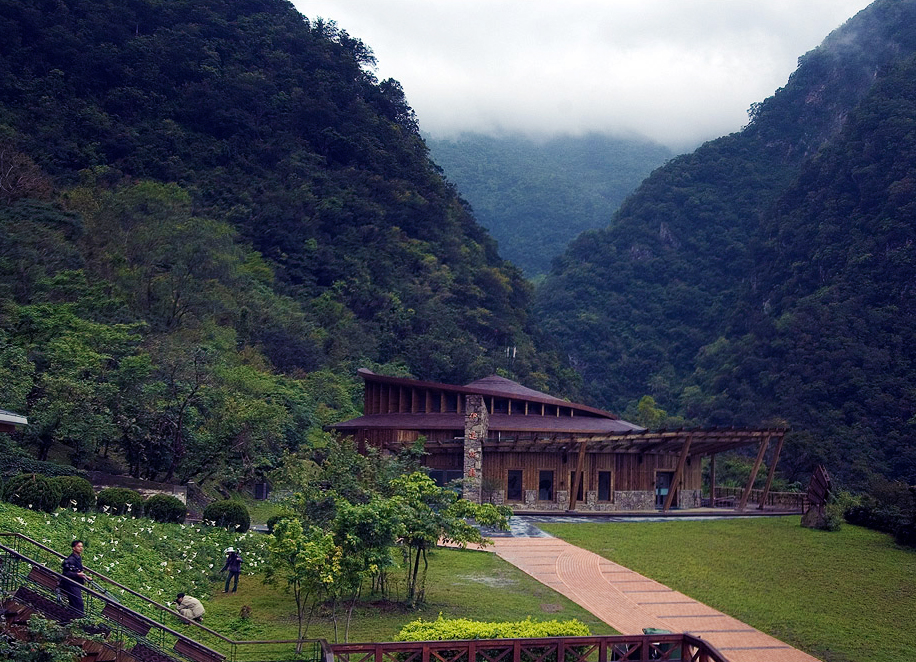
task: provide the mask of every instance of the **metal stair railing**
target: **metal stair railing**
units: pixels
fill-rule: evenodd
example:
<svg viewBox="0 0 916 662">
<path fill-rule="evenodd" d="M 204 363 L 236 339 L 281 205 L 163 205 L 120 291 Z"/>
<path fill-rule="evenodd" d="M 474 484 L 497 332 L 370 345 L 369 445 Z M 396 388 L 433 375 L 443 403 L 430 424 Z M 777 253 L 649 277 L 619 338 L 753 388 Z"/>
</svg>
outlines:
<svg viewBox="0 0 916 662">
<path fill-rule="evenodd" d="M 85 572 L 90 579 L 89 586 L 80 586 L 85 605 L 86 617 L 104 622 L 116 640 L 123 639 L 125 651 L 130 646 L 141 646 L 172 659 L 177 654 L 191 662 L 261 662 L 285 660 L 306 660 L 310 662 L 334 662 L 327 642 L 322 639 L 248 640 L 233 640 L 199 623 L 185 619 L 169 608 L 87 567 Z M 57 593 L 52 584 L 63 576 L 47 567 L 60 564 L 64 555 L 20 533 L 0 531 L 0 540 L 10 545 L 0 543 L 0 590 L 9 595 L 25 584 L 49 600 L 57 602 Z M 164 624 L 171 621 L 188 632 L 180 632 Z M 148 662 L 159 662 L 152 656 L 147 656 Z M 296 649 L 301 647 L 302 653 L 297 654 Z"/>
</svg>

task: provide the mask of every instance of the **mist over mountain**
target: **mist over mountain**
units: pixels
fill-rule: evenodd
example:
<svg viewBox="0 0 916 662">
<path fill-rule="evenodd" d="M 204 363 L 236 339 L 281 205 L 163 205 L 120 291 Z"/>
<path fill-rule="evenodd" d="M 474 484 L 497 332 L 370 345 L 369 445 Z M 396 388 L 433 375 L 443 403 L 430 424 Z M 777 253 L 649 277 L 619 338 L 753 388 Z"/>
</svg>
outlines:
<svg viewBox="0 0 916 662">
<path fill-rule="evenodd" d="M 523 136 L 496 137 L 478 134 L 465 134 L 455 139 L 426 139 L 433 160 L 470 204 L 478 221 L 487 228 L 498 242 L 501 255 L 520 267 L 528 277 L 543 275 L 548 271 L 552 259 L 561 253 L 567 244 L 582 231 L 604 227 L 621 203 L 651 171 L 674 155 L 668 148 L 646 140 L 617 138 L 597 134 L 559 137 L 540 142 Z"/>
<path fill-rule="evenodd" d="M 752 109 L 751 123 L 743 131 L 710 142 L 656 170 L 626 202 L 606 229 L 585 233 L 574 241 L 540 288 L 538 314 L 548 332 L 560 338 L 595 402 L 621 410 L 646 393 L 668 410 L 705 424 L 742 425 L 784 421 L 796 430 L 789 438 L 787 468 L 799 478 L 821 461 L 845 481 L 862 483 L 872 471 L 915 482 L 914 401 L 908 387 L 914 355 L 912 270 L 914 227 L 910 181 L 916 165 L 913 148 L 913 59 L 916 49 L 916 3 L 879 0 L 827 37 L 821 46 L 803 56 L 786 85 Z"/>
</svg>

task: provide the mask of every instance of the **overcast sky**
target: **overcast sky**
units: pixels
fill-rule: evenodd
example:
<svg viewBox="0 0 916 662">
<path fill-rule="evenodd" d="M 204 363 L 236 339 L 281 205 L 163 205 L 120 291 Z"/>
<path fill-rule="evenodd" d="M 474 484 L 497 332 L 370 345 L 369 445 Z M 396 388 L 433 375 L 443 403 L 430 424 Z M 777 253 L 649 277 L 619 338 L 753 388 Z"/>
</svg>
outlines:
<svg viewBox="0 0 916 662">
<path fill-rule="evenodd" d="M 520 132 L 535 136 L 597 132 L 615 134 L 638 133 L 681 151 L 741 128 L 747 121 L 747 109 L 782 86 L 795 68 L 798 57 L 819 44 L 827 34 L 870 3 L 864 0 L 293 0 L 305 17 L 329 19 L 371 48 L 378 61 L 376 76 L 400 81 L 425 133 L 446 139 L 466 130 L 494 134 Z"/>
</svg>

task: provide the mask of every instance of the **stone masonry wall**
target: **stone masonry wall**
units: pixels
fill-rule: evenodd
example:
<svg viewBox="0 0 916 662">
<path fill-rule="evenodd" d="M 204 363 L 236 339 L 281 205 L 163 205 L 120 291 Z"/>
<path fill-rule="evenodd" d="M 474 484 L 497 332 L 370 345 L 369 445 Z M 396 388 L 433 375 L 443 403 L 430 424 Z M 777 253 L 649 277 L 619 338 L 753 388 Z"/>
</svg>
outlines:
<svg viewBox="0 0 916 662">
<path fill-rule="evenodd" d="M 465 434 L 463 452 L 463 498 L 474 503 L 481 503 L 482 495 L 481 485 L 482 471 L 482 443 L 488 433 L 488 412 L 481 395 L 466 395 Z"/>
</svg>

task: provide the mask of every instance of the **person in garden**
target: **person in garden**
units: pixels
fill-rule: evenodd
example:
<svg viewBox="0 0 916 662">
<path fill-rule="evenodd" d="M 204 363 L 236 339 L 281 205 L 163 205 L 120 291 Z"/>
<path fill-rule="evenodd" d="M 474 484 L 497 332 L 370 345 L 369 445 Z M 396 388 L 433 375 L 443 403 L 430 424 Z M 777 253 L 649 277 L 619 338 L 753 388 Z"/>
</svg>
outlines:
<svg viewBox="0 0 916 662">
<path fill-rule="evenodd" d="M 72 553 L 62 561 L 62 572 L 63 578 L 60 583 L 61 592 L 67 596 L 70 609 L 75 613 L 77 618 L 82 618 L 85 614 L 84 604 L 82 594 L 82 586 L 86 581 L 86 576 L 81 558 L 84 546 L 83 541 L 75 539 L 71 544 Z"/>
<path fill-rule="evenodd" d="M 205 610 L 202 604 L 198 599 L 179 592 L 176 598 L 177 610 L 180 616 L 196 622 L 201 623 Z"/>
<path fill-rule="evenodd" d="M 230 582 L 234 577 L 234 584 L 231 592 L 236 592 L 242 563 L 242 559 L 239 553 L 232 546 L 224 550 L 227 555 L 225 563 L 221 571 L 229 571 L 225 582 L 224 593 L 229 591 Z"/>
</svg>

